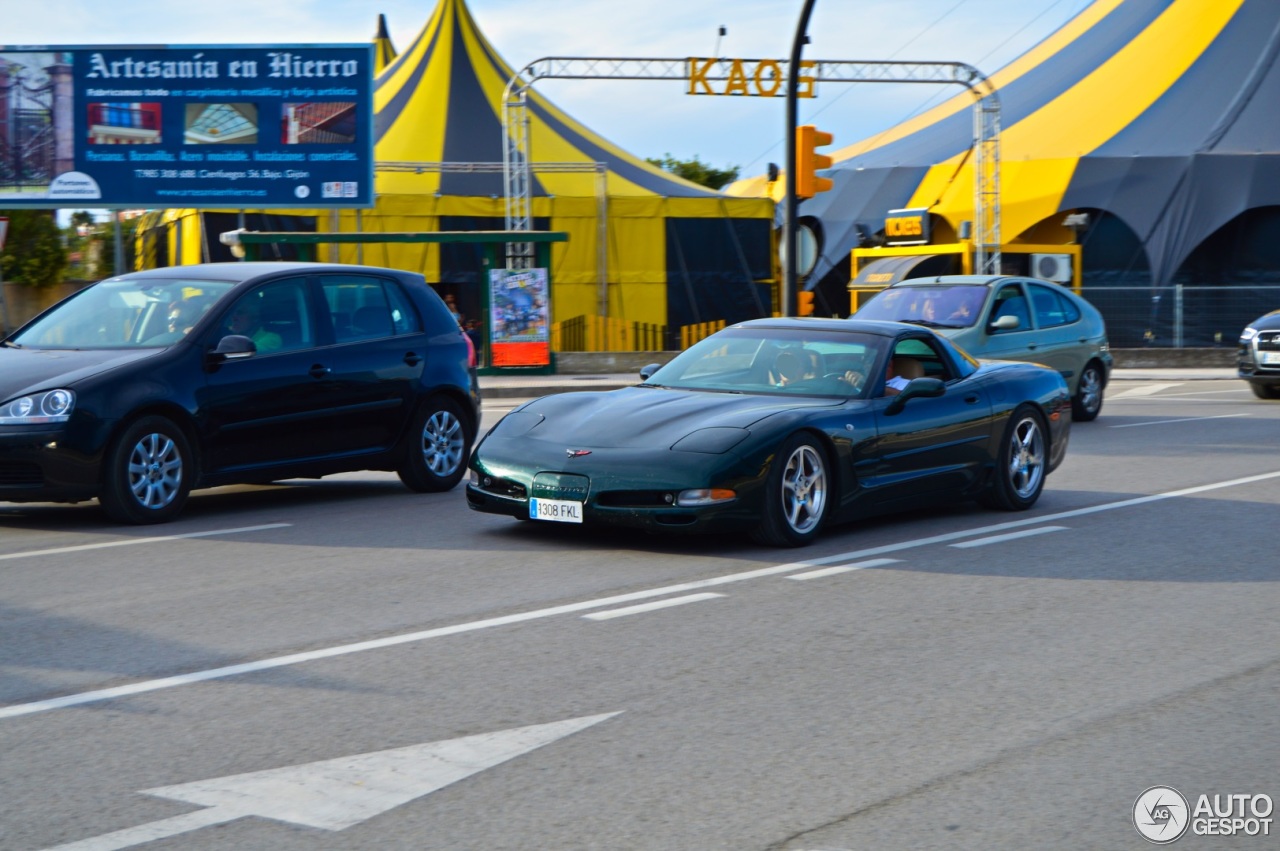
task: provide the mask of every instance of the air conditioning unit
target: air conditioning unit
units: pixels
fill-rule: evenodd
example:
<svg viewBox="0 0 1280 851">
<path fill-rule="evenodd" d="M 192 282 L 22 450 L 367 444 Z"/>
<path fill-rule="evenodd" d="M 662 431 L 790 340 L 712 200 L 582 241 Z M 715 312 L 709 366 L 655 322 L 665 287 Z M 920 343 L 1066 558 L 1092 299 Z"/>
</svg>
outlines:
<svg viewBox="0 0 1280 851">
<path fill-rule="evenodd" d="M 1030 254 L 1030 273 L 1032 277 L 1059 283 L 1068 283 L 1072 281 L 1071 255 L 1067 254 Z"/>
</svg>

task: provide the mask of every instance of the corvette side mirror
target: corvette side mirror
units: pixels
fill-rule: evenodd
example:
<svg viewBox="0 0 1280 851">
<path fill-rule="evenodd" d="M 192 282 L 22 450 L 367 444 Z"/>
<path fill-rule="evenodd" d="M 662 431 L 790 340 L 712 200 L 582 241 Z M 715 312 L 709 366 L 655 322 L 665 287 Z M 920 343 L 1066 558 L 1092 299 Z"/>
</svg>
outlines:
<svg viewBox="0 0 1280 851">
<path fill-rule="evenodd" d="M 937 397 L 943 395 L 947 391 L 944 382 L 938 378 L 922 377 L 910 381 L 885 409 L 885 415 L 893 415 L 899 413 L 909 399 L 924 397 Z"/>
</svg>

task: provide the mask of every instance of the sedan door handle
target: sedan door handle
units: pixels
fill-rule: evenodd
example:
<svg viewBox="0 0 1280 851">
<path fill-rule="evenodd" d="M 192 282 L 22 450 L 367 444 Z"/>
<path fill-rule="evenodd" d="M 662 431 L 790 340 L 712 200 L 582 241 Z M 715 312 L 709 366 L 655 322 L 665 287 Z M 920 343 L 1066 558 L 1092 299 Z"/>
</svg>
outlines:
<svg viewBox="0 0 1280 851">
<path fill-rule="evenodd" d="M 978 402 L 980 397 L 976 394 L 970 394 L 963 399 L 968 404 L 973 404 Z"/>
<path fill-rule="evenodd" d="M 331 373 L 331 369 L 320 364 L 315 364 L 310 368 L 309 373 L 312 377 L 318 379 L 326 377 Z"/>
<path fill-rule="evenodd" d="M 404 362 L 410 366 L 415 366 L 422 362 L 423 358 L 414 352 L 408 352 L 404 357 Z"/>
<path fill-rule="evenodd" d="M 1038 344 L 1037 344 L 1032 343 L 1027 345 L 1028 350 L 1036 350 L 1038 346 Z"/>
</svg>

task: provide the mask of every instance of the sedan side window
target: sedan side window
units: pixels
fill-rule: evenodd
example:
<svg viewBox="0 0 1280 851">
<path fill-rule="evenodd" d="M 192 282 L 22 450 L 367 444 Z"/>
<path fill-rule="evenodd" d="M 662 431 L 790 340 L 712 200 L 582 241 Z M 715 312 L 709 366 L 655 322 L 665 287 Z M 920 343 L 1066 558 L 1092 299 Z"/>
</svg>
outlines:
<svg viewBox="0 0 1280 851">
<path fill-rule="evenodd" d="M 1048 328 L 1072 323 L 1079 320 L 1080 316 L 1079 310 L 1070 301 L 1051 289 L 1040 285 L 1030 284 L 1029 286 L 1038 324 L 1041 328 Z"/>
<path fill-rule="evenodd" d="M 1015 330 L 1025 331 L 1032 327 L 1026 299 L 1018 285 L 1008 285 L 1001 288 L 998 292 L 993 303 L 990 319 L 991 324 L 1004 316 L 1013 316 L 1017 318 L 1019 323 L 1017 329 L 999 329 L 991 333 L 1005 333 Z"/>
</svg>

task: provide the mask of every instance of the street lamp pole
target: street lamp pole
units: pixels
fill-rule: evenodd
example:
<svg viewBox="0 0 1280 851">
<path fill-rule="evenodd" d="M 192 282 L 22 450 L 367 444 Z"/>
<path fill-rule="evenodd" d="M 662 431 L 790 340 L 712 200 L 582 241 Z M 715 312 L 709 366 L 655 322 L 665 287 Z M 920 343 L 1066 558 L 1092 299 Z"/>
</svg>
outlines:
<svg viewBox="0 0 1280 851">
<path fill-rule="evenodd" d="M 797 302 L 797 282 L 796 265 L 799 252 L 796 223 L 798 208 L 796 193 L 797 164 L 796 160 L 797 96 L 801 56 L 804 44 L 808 42 L 807 27 L 815 0 L 805 0 L 793 40 L 788 69 L 786 95 L 786 190 L 783 232 L 784 258 L 784 272 L 782 289 L 780 295 L 782 316 L 792 316 L 796 314 Z"/>
</svg>

